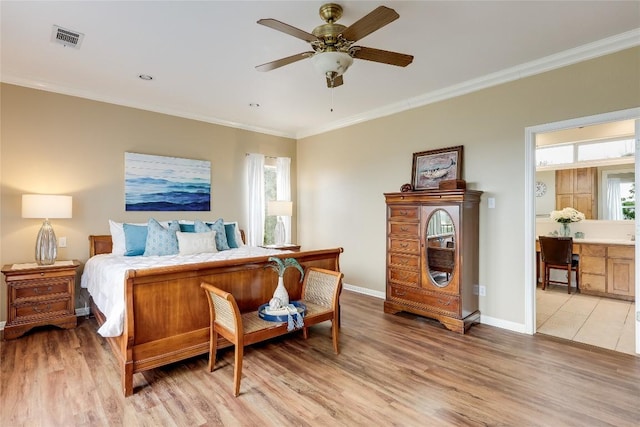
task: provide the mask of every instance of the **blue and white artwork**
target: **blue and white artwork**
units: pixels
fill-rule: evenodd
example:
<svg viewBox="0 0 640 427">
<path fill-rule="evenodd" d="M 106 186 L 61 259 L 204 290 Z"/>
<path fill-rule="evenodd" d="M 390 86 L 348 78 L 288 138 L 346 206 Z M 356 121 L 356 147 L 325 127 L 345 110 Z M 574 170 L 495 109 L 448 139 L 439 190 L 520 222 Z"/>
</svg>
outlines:
<svg viewBox="0 0 640 427">
<path fill-rule="evenodd" d="M 134 153 L 125 153 L 125 199 L 126 211 L 209 211 L 211 196 L 211 165 L 209 161 L 187 159 Z"/>
</svg>

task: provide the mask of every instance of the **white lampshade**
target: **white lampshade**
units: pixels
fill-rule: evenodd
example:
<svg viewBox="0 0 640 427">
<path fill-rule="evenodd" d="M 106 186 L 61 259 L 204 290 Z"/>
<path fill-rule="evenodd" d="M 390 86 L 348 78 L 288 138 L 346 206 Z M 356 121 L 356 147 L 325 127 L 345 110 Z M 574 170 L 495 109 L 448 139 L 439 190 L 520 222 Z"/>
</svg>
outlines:
<svg viewBox="0 0 640 427">
<path fill-rule="evenodd" d="M 43 219 L 60 218 L 72 218 L 72 196 L 56 195 L 27 194 L 22 196 L 22 218 L 39 218 Z"/>
<path fill-rule="evenodd" d="M 340 76 L 345 73 L 353 62 L 353 58 L 348 53 L 344 52 L 329 51 L 327 52 L 316 53 L 312 58 L 315 69 L 322 74 L 326 76 L 330 73 L 334 73 L 334 77 Z"/>
<path fill-rule="evenodd" d="M 292 201 L 269 201 L 267 207 L 268 215 L 279 216 L 292 216 Z"/>
</svg>

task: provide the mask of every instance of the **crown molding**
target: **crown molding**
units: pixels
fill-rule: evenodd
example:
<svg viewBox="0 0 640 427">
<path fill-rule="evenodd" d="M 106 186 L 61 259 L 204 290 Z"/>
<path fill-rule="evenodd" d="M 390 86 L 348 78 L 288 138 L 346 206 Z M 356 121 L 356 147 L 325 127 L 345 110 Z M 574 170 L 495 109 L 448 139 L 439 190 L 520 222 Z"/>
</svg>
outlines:
<svg viewBox="0 0 640 427">
<path fill-rule="evenodd" d="M 620 51 L 640 45 L 640 27 L 633 30 L 529 62 L 457 84 L 408 99 L 360 114 L 356 115 L 318 127 L 304 129 L 297 133 L 296 138 L 300 139 L 394 114 L 470 93 L 483 89 L 524 78 Z"/>
<path fill-rule="evenodd" d="M 45 82 L 40 82 L 33 79 L 3 74 L 0 78 L 1 82 L 77 97 L 189 119 L 260 133 L 286 138 L 299 139 L 320 134 L 405 111 L 523 78 L 609 54 L 640 45 L 640 27 L 633 30 L 516 66 L 398 102 L 316 127 L 311 127 L 292 133 L 279 130 L 259 127 L 237 122 L 170 109 L 155 105 L 137 104 L 114 98 L 107 97 L 91 92 Z"/>
<path fill-rule="evenodd" d="M 108 97 L 89 91 L 80 90 L 47 82 L 37 81 L 34 79 L 14 76 L 12 75 L 2 75 L 1 81 L 5 83 L 71 96 L 132 108 L 189 119 L 265 134 L 293 139 L 297 138 L 295 134 L 273 129 L 259 127 L 237 122 L 176 110 L 161 107 L 156 105 L 132 103 L 121 99 Z"/>
</svg>

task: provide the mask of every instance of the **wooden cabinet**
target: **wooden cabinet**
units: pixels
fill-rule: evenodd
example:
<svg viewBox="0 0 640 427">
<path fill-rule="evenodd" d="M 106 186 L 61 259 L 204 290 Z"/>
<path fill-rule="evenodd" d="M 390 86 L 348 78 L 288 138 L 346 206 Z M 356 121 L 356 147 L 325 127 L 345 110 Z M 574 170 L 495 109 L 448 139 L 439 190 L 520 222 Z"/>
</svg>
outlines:
<svg viewBox="0 0 640 427">
<path fill-rule="evenodd" d="M 631 246 L 608 246 L 607 265 L 607 292 L 611 294 L 623 296 L 634 297 L 635 293 L 635 247 Z"/>
<path fill-rule="evenodd" d="M 478 277 L 478 248 L 480 191 L 464 190 L 429 190 L 413 192 L 385 194 L 387 209 L 387 258 L 386 299 L 383 307 L 386 313 L 409 312 L 438 320 L 447 328 L 463 334 L 473 323 L 479 322 Z"/>
<path fill-rule="evenodd" d="M 7 320 L 4 330 L 4 339 L 10 339 L 17 338 L 36 326 L 53 325 L 65 328 L 72 328 L 76 326 L 75 305 L 75 289 L 76 271 L 79 265 L 77 261 L 64 262 L 51 266 L 31 266 L 24 268 L 7 265 L 2 269 L 7 285 Z"/>
<path fill-rule="evenodd" d="M 614 245 L 583 243 L 580 247 L 580 285 L 581 293 L 630 300 L 634 300 L 635 290 L 635 247 L 631 245 Z"/>
<path fill-rule="evenodd" d="M 572 207 L 585 214 L 585 219 L 597 219 L 597 168 L 592 167 L 590 168 L 585 168 L 558 170 L 556 172 L 556 209 L 559 210 L 568 207 Z"/>
</svg>

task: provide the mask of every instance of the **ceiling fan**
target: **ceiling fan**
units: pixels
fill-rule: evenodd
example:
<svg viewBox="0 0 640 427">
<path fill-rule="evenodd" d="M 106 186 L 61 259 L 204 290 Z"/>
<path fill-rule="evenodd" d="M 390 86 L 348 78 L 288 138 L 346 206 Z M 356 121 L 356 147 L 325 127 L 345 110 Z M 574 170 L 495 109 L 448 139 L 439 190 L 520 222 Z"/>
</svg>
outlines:
<svg viewBox="0 0 640 427">
<path fill-rule="evenodd" d="M 326 23 L 318 26 L 310 33 L 274 19 L 259 19 L 257 23 L 282 32 L 310 43 L 313 50 L 301 53 L 256 66 L 257 71 L 268 71 L 308 58 L 312 58 L 315 68 L 326 76 L 327 86 L 333 88 L 343 84 L 343 76 L 355 58 L 404 67 L 410 64 L 414 60 L 412 55 L 353 45 L 359 40 L 399 18 L 395 10 L 384 6 L 380 6 L 348 27 L 335 22 L 341 18 L 343 10 L 339 4 L 329 3 L 321 6 L 319 10 L 320 16 Z"/>
</svg>

